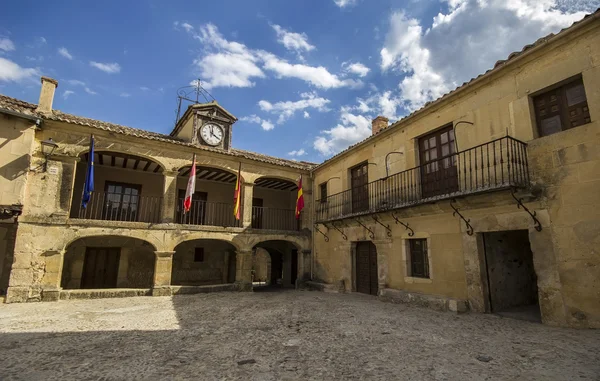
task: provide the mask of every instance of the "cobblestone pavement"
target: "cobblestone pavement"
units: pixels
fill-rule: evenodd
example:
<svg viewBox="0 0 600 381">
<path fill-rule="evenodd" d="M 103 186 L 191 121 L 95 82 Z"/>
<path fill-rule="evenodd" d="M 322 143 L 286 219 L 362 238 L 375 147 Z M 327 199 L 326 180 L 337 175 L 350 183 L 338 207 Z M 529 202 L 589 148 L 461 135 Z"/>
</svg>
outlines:
<svg viewBox="0 0 600 381">
<path fill-rule="evenodd" d="M 600 380 L 600 331 L 561 329 L 489 315 L 475 314 L 456 315 L 409 306 L 384 303 L 366 295 L 287 291 L 270 293 L 225 293 L 169 297 L 151 297 L 0 305 L 0 380 L 102 379 L 107 380 L 141 379 L 146 380 L 179 379 L 213 380 L 220 379 L 261 380 L 368 380 L 557 380 Z"/>
</svg>

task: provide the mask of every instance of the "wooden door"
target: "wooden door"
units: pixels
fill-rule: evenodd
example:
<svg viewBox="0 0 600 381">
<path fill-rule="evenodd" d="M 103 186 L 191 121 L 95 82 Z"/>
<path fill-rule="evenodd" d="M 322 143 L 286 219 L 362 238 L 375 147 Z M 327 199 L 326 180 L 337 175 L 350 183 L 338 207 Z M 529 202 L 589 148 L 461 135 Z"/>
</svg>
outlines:
<svg viewBox="0 0 600 381">
<path fill-rule="evenodd" d="M 177 219 L 180 223 L 196 225 L 205 225 L 206 220 L 207 200 L 207 192 L 195 192 L 192 197 L 192 202 L 189 213 L 184 213 L 183 204 L 184 203 L 186 190 L 180 189 L 178 197 L 179 200 L 177 210 L 178 215 Z"/>
<path fill-rule="evenodd" d="M 363 293 L 371 295 L 377 295 L 378 293 L 377 253 L 375 245 L 371 242 L 358 242 L 356 248 L 356 287 L 357 291 Z"/>
<path fill-rule="evenodd" d="M 369 209 L 368 173 L 368 162 L 363 163 L 350 169 L 351 179 L 352 214 L 365 211 Z"/>
<path fill-rule="evenodd" d="M 419 146 L 421 169 L 421 177 L 422 197 L 425 198 L 452 193 L 459 190 L 457 164 L 453 126 L 451 125 L 434 132 L 419 139 Z"/>
<path fill-rule="evenodd" d="M 263 199 L 259 198 L 253 198 L 252 203 L 252 228 L 259 229 L 263 228 Z"/>
<path fill-rule="evenodd" d="M 81 286 L 82 289 L 90 289 L 115 288 L 117 284 L 117 279 L 120 256 L 120 248 L 96 248 L 88 247 L 85 254 Z"/>
</svg>

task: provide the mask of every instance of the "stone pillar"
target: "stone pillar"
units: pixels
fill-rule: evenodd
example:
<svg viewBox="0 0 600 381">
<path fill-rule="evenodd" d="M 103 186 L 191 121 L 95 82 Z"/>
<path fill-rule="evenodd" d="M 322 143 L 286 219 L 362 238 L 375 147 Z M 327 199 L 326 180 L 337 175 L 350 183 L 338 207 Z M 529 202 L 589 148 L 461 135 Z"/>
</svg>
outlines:
<svg viewBox="0 0 600 381">
<path fill-rule="evenodd" d="M 302 287 L 304 283 L 310 279 L 311 254 L 311 249 L 307 249 L 299 251 L 298 256 L 298 276 L 296 282 L 296 288 Z"/>
<path fill-rule="evenodd" d="M 172 262 L 175 251 L 155 251 L 155 263 L 153 284 L 152 293 L 153 296 L 171 296 L 171 286 Z"/>
<path fill-rule="evenodd" d="M 60 159 L 62 167 L 61 178 L 59 186 L 59 209 L 61 214 L 69 215 L 72 206 L 75 178 L 77 165 L 81 158 L 71 157 L 64 157 Z"/>
<path fill-rule="evenodd" d="M 240 291 L 252 291 L 252 278 L 251 276 L 253 260 L 253 254 L 252 250 L 237 250 L 236 253 L 236 282 L 238 285 Z"/>
<path fill-rule="evenodd" d="M 388 258 L 393 255 L 392 250 L 392 240 L 393 239 L 389 238 L 384 240 L 377 240 L 372 242 L 376 245 L 377 250 L 378 284 L 378 294 L 381 295 L 384 289 L 387 288 L 388 282 Z"/>
<path fill-rule="evenodd" d="M 172 171 L 163 171 L 164 179 L 164 189 L 161 212 L 161 223 L 171 223 L 175 222 L 175 213 L 177 202 L 177 180 L 178 172 Z"/>
<path fill-rule="evenodd" d="M 243 211 L 242 209 L 243 215 L 242 219 L 243 221 L 243 228 L 252 227 L 252 211 L 253 189 L 254 183 L 246 183 L 246 181 L 243 185 L 243 201 L 242 199 Z"/>
<path fill-rule="evenodd" d="M 42 301 L 58 301 L 61 287 L 60 286 L 63 264 L 64 252 L 54 251 L 49 251 L 42 254 L 45 261 L 45 268 L 42 280 L 41 279 L 42 293 L 41 297 Z"/>
</svg>

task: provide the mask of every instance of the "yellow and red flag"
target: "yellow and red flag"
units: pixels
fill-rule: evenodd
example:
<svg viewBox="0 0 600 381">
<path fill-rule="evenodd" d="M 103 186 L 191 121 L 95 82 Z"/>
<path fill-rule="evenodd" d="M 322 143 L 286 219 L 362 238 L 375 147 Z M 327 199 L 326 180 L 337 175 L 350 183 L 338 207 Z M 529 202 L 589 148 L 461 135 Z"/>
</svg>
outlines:
<svg viewBox="0 0 600 381">
<path fill-rule="evenodd" d="M 184 213 L 189 212 L 192 203 L 193 195 L 195 191 L 196 183 L 196 155 L 194 152 L 192 167 L 190 172 L 190 176 L 188 180 L 184 202 L 183 206 L 184 208 Z"/>
<path fill-rule="evenodd" d="M 299 219 L 300 215 L 301 212 L 304 207 L 304 202 L 302 186 L 302 176 L 301 174 L 298 183 L 298 191 L 297 198 L 296 207 L 295 211 L 296 219 Z"/>
<path fill-rule="evenodd" d="M 240 220 L 241 218 L 241 188 L 243 183 L 243 179 L 241 175 L 241 164 L 240 162 L 238 173 L 235 190 L 234 197 L 234 216 L 236 220 Z"/>
</svg>

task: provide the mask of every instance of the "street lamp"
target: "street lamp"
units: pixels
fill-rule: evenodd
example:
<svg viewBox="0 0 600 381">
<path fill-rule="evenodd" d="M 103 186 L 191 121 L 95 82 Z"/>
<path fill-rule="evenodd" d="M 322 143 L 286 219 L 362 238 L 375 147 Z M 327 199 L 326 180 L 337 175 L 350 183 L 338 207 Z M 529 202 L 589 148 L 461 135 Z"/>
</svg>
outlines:
<svg viewBox="0 0 600 381">
<path fill-rule="evenodd" d="M 48 159 L 51 154 L 52 156 L 52 154 L 58 146 L 58 144 L 54 142 L 52 138 L 51 138 L 41 141 L 42 154 L 44 155 L 45 159 L 45 161 L 43 167 L 43 172 L 45 172 L 47 168 Z"/>
</svg>

